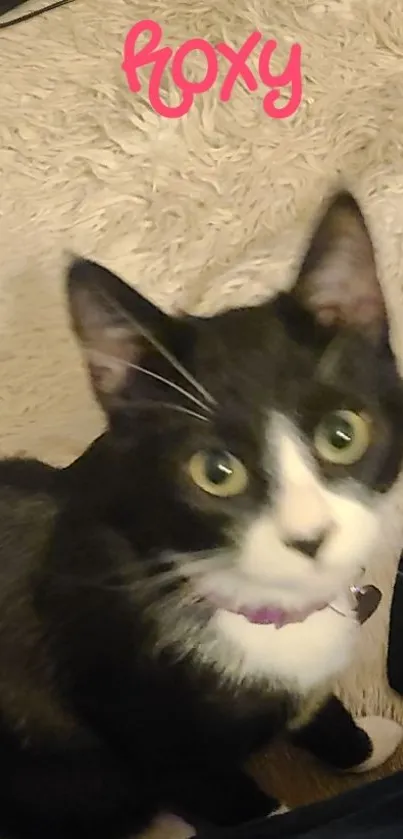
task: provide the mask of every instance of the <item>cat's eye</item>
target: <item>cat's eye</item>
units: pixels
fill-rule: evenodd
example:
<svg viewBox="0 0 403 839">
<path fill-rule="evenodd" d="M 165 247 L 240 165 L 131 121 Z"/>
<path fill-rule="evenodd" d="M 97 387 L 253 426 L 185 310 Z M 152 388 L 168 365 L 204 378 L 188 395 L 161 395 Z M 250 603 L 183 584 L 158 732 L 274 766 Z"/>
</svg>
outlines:
<svg viewBox="0 0 403 839">
<path fill-rule="evenodd" d="M 324 416 L 314 432 L 314 445 L 321 459 L 335 465 L 350 466 L 356 463 L 363 457 L 371 442 L 371 424 L 369 418 L 364 415 L 348 410 L 337 410 Z"/>
<path fill-rule="evenodd" d="M 191 458 L 188 464 L 188 473 L 195 484 L 206 493 L 223 498 L 233 497 L 241 494 L 246 488 L 248 484 L 248 474 L 243 464 L 229 452 L 213 449 L 196 452 Z"/>
</svg>

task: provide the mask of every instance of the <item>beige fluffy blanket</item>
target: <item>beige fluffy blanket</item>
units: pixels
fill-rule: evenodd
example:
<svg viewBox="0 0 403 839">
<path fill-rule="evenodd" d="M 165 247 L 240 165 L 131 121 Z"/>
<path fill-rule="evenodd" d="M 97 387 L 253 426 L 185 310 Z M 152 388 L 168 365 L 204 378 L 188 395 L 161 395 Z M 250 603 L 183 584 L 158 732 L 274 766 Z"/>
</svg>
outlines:
<svg viewBox="0 0 403 839">
<path fill-rule="evenodd" d="M 71 5 L 0 33 L 0 178 L 1 454 L 26 451 L 60 464 L 68 463 L 97 431 L 101 420 L 91 401 L 78 353 L 66 325 L 62 278 L 66 247 L 105 262 L 161 305 L 203 312 L 261 297 L 288 283 L 321 198 L 340 180 L 353 188 L 367 214 L 377 248 L 379 269 L 390 311 L 397 354 L 403 360 L 402 312 L 403 177 L 403 0 L 218 0 L 79 0 Z M 278 41 L 275 69 L 283 70 L 292 42 L 302 45 L 303 101 L 297 113 L 287 121 L 270 119 L 262 110 L 263 84 L 252 94 L 238 81 L 229 102 L 219 101 L 218 86 L 198 97 L 188 115 L 180 119 L 161 118 L 149 106 L 146 84 L 141 93 L 130 93 L 121 66 L 124 39 L 132 24 L 149 17 L 162 25 L 165 41 L 175 48 L 191 37 L 204 37 L 213 44 L 222 40 L 238 49 L 254 30 Z M 385 593 L 383 607 L 362 631 L 362 652 L 341 688 L 355 710 L 383 711 L 403 720 L 403 703 L 386 687 L 385 660 L 389 600 L 403 526 L 403 490 L 396 488 L 382 543 L 377 549 L 373 576 Z M 167 101 L 178 101 L 170 75 L 163 80 Z M 204 64 L 195 53 L 186 66 L 197 73 Z M 248 61 L 257 78 L 258 48 Z M 35 0 L 27 8 L 44 5 L 47 0 Z M 264 761 L 258 773 L 265 780 Z"/>
</svg>

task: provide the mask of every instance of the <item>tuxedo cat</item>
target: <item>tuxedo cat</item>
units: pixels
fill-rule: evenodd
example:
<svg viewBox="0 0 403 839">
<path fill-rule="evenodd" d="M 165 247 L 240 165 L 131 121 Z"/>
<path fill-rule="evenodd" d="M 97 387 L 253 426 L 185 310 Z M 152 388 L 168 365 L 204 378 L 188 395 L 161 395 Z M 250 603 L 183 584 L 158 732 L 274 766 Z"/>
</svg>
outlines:
<svg viewBox="0 0 403 839">
<path fill-rule="evenodd" d="M 194 824 L 232 825 L 276 812 L 281 804 L 261 791 L 241 768 L 247 757 L 281 731 L 335 769 L 364 771 L 384 761 L 398 745 L 402 732 L 398 724 L 375 717 L 355 721 L 332 692 L 332 682 L 353 658 L 359 626 L 347 592 L 364 570 L 380 530 L 383 497 L 398 475 L 403 453 L 403 389 L 388 339 L 387 317 L 368 229 L 353 196 L 337 194 L 319 221 L 292 289 L 261 305 L 224 312 L 209 318 L 169 317 L 102 266 L 75 258 L 68 271 L 68 294 L 72 325 L 82 347 L 94 391 L 106 415 L 106 430 L 75 463 L 62 471 L 28 459 L 0 463 L 0 835 L 13 839 L 121 839 L 144 828 L 159 810 L 172 811 Z"/>
</svg>

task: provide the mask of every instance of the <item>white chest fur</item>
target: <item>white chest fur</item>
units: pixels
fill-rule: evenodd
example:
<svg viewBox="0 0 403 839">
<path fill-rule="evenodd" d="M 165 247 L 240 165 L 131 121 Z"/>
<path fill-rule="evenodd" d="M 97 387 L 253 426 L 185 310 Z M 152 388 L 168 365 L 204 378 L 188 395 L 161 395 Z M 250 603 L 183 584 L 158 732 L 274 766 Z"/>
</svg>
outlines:
<svg viewBox="0 0 403 839">
<path fill-rule="evenodd" d="M 353 619 L 338 614 L 329 608 L 313 614 L 302 623 L 288 625 L 278 629 L 271 625 L 258 625 L 250 623 L 243 616 L 220 610 L 215 617 L 215 628 L 218 636 L 217 653 L 217 663 L 229 677 L 239 680 L 244 678 L 253 680 L 266 679 L 304 694 L 336 677 L 349 663 L 353 655 L 359 627 Z"/>
</svg>

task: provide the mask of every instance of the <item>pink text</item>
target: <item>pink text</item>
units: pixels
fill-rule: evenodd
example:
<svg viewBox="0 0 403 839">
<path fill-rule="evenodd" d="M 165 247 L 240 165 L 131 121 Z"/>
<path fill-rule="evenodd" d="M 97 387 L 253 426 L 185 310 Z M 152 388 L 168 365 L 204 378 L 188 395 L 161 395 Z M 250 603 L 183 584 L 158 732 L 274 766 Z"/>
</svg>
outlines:
<svg viewBox="0 0 403 839">
<path fill-rule="evenodd" d="M 154 21 L 148 19 L 140 21 L 133 26 L 125 39 L 122 69 L 125 73 L 130 90 L 135 93 L 141 92 L 141 85 L 137 73 L 138 68 L 151 64 L 153 65 L 149 83 L 149 100 L 153 109 L 162 116 L 169 118 L 178 118 L 188 113 L 193 104 L 195 96 L 210 90 L 217 80 L 218 72 L 218 56 L 224 57 L 228 63 L 228 69 L 219 93 L 219 99 L 224 102 L 230 99 L 236 81 L 241 78 L 250 92 L 256 91 L 258 83 L 247 62 L 253 51 L 262 40 L 262 35 L 256 31 L 250 35 L 238 51 L 224 42 L 219 43 L 214 47 L 203 38 L 193 38 L 182 44 L 175 52 L 170 46 L 159 46 L 163 35 L 161 26 Z M 300 106 L 302 97 L 301 46 L 295 43 L 291 47 L 287 66 L 281 74 L 273 75 L 270 70 L 270 61 L 273 53 L 277 47 L 277 43 L 274 39 L 264 42 L 260 49 L 258 68 L 259 76 L 264 85 L 270 89 L 263 99 L 263 107 L 266 114 L 274 119 L 282 119 L 292 116 Z M 197 50 L 204 54 L 206 61 L 206 69 L 204 79 L 197 81 L 190 81 L 185 77 L 183 69 L 184 61 L 190 53 Z M 163 75 L 171 61 L 170 71 L 175 84 L 182 94 L 181 102 L 175 106 L 168 106 L 161 97 L 161 84 Z M 281 89 L 287 86 L 291 88 L 290 97 L 286 104 L 276 108 L 276 103 L 281 94 Z M 138 39 L 145 31 L 150 33 L 149 41 L 136 52 L 136 46 Z"/>
</svg>

